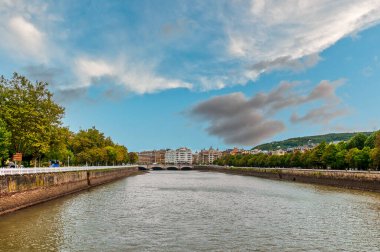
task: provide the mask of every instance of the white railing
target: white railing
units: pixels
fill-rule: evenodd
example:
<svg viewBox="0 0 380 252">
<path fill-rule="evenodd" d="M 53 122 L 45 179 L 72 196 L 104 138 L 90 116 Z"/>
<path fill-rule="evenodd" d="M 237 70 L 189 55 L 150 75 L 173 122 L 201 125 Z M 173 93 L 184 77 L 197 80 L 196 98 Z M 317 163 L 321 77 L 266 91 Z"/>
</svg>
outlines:
<svg viewBox="0 0 380 252">
<path fill-rule="evenodd" d="M 89 166 L 67 167 L 53 167 L 39 168 L 41 167 L 33 168 L 0 168 L 0 176 L 9 175 L 20 174 L 24 174 L 45 173 L 59 172 L 78 171 L 96 170 L 109 169 L 117 169 L 126 168 L 139 167 L 136 165 L 123 165 L 121 166 Z"/>
</svg>

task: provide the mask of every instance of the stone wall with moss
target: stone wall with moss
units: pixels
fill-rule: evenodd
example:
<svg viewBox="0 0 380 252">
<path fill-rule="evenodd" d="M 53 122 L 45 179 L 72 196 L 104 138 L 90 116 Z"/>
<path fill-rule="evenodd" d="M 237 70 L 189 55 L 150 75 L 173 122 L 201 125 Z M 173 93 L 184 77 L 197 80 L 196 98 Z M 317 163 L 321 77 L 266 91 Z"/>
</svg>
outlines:
<svg viewBox="0 0 380 252">
<path fill-rule="evenodd" d="M 263 168 L 241 167 L 208 166 L 194 166 L 194 169 L 204 171 L 214 171 L 235 174 L 253 176 L 271 179 L 284 180 L 325 185 L 365 190 L 380 192 L 380 172 L 371 171 L 348 171 L 324 170 L 302 169 L 276 168 Z"/>
<path fill-rule="evenodd" d="M 34 174 L 12 175 L 0 176 L 0 215 L 49 200 L 82 190 L 86 189 L 90 187 L 105 183 L 121 178 L 133 175 L 140 173 L 139 172 L 137 167 L 119 169 L 89 170 L 91 171 L 76 171 L 53 173 L 40 173 Z"/>
</svg>

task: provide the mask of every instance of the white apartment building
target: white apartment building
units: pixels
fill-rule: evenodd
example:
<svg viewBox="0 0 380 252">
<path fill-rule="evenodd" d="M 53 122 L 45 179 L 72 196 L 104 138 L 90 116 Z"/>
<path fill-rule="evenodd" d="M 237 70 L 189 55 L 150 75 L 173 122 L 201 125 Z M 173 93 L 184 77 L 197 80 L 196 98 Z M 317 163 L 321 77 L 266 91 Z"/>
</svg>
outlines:
<svg viewBox="0 0 380 252">
<path fill-rule="evenodd" d="M 168 164 L 192 164 L 192 151 L 189 149 L 184 147 L 176 150 L 170 150 L 166 151 L 165 156 L 165 163 Z"/>
</svg>

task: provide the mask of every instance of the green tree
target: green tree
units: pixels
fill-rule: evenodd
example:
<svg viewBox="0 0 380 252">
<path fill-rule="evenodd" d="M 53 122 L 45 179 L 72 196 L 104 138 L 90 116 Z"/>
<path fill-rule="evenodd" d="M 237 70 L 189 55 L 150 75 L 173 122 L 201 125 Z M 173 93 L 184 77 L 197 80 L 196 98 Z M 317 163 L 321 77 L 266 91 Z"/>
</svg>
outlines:
<svg viewBox="0 0 380 252">
<path fill-rule="evenodd" d="M 117 145 L 115 146 L 116 154 L 116 160 L 117 164 L 127 163 L 129 161 L 128 152 L 127 148 L 125 146 Z"/>
<path fill-rule="evenodd" d="M 379 148 L 380 150 L 380 131 L 378 131 L 376 132 L 375 143 L 375 148 Z"/>
<path fill-rule="evenodd" d="M 333 144 L 329 144 L 325 149 L 321 158 L 322 158 L 322 161 L 326 167 L 329 167 L 335 169 L 337 165 L 336 164 L 336 160 L 337 162 L 336 156 L 338 152 L 338 151 L 335 145 Z"/>
<path fill-rule="evenodd" d="M 116 152 L 115 148 L 111 146 L 107 146 L 106 145 L 105 150 L 107 154 L 106 165 L 109 164 L 115 164 L 116 160 L 117 153 Z"/>
<path fill-rule="evenodd" d="M 318 146 L 313 149 L 310 157 L 312 166 L 318 168 L 325 168 L 326 166 L 324 162 L 323 161 L 322 157 L 324 153 L 327 146 L 326 142 L 322 142 L 322 143 L 318 145 Z"/>
<path fill-rule="evenodd" d="M 53 94 L 47 89 L 48 83 L 40 82 L 33 83 L 25 77 L 15 73 L 10 81 L 1 76 L 0 81 L 0 118 L 5 121 L 7 128 L 11 133 L 11 152 L 21 152 L 25 156 L 29 156 L 35 160 L 40 156 L 48 152 L 51 139 L 54 129 L 60 125 L 62 117 L 64 113 L 64 108 L 60 106 L 53 101 Z"/>
<path fill-rule="evenodd" d="M 0 119 L 0 166 L 4 166 L 3 165 L 4 160 L 8 158 L 9 154 L 9 150 L 11 143 L 11 134 L 7 129 L 6 125 L 4 121 Z"/>
<path fill-rule="evenodd" d="M 356 163 L 355 156 L 361 151 L 357 148 L 353 148 L 349 150 L 346 155 L 345 160 L 349 167 L 350 168 L 358 168 L 356 167 Z"/>
<path fill-rule="evenodd" d="M 357 134 L 348 141 L 347 145 L 347 149 L 358 148 L 356 149 L 362 150 L 364 147 L 365 143 L 367 139 L 367 136 L 361 133 L 360 133 L 358 134 Z"/>
<path fill-rule="evenodd" d="M 137 163 L 138 159 L 138 155 L 134 152 L 130 152 L 128 156 L 129 156 L 129 162 L 133 164 Z"/>
<path fill-rule="evenodd" d="M 45 154 L 45 159 L 50 160 L 59 160 L 66 164 L 67 164 L 68 160 L 70 160 L 71 164 L 74 164 L 75 160 L 74 158 L 74 154 L 70 148 L 70 141 L 73 137 L 74 134 L 67 128 L 65 127 L 57 127 L 53 129 L 50 143 L 50 147 L 49 151 Z"/>
<path fill-rule="evenodd" d="M 312 164 L 312 153 L 309 149 L 308 151 L 306 151 L 302 154 L 301 159 L 301 163 L 303 168 L 311 168 Z"/>
<path fill-rule="evenodd" d="M 300 167 L 304 166 L 302 164 L 302 159 L 301 161 L 302 156 L 301 152 L 297 151 L 294 153 L 293 154 L 291 160 L 291 166 L 294 167 Z"/>
<path fill-rule="evenodd" d="M 346 160 L 347 151 L 346 149 L 342 149 L 336 153 L 336 158 L 335 169 L 344 169 L 348 168 L 348 164 Z"/>
<path fill-rule="evenodd" d="M 358 169 L 363 170 L 367 170 L 369 166 L 370 160 L 370 148 L 368 147 L 366 147 L 361 150 L 358 151 L 354 156 L 355 164 Z"/>
<path fill-rule="evenodd" d="M 375 141 L 377 132 L 372 133 L 370 136 L 368 136 L 364 144 L 364 147 L 368 147 L 372 149 L 375 147 Z"/>
<path fill-rule="evenodd" d="M 340 151 L 348 149 L 347 148 L 347 143 L 343 141 L 342 141 L 336 144 L 336 146 L 337 150 Z"/>
<path fill-rule="evenodd" d="M 372 149 L 370 154 L 371 160 L 371 168 L 375 170 L 380 170 L 380 150 L 379 148 L 375 148 L 373 149 Z"/>
<path fill-rule="evenodd" d="M 105 147 L 106 140 L 105 138 L 103 133 L 98 130 L 94 127 L 91 128 L 86 130 L 80 130 L 73 138 L 71 142 L 71 149 L 72 147 L 74 153 L 79 153 L 85 150 L 93 148 L 100 148 Z M 113 145 L 112 141 L 109 143 Z"/>
</svg>

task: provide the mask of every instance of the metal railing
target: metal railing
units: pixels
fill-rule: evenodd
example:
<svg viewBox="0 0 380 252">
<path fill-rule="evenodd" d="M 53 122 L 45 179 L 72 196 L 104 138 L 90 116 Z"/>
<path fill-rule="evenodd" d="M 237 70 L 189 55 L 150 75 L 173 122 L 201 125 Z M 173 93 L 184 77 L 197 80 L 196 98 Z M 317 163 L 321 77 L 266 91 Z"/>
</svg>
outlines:
<svg viewBox="0 0 380 252">
<path fill-rule="evenodd" d="M 21 174 L 25 174 L 46 173 L 53 173 L 60 172 L 79 171 L 97 170 L 108 169 L 117 169 L 126 168 L 139 167 L 136 165 L 124 165 L 120 166 L 86 166 L 64 167 L 54 167 L 39 168 L 41 167 L 33 168 L 0 168 L 0 176 L 8 175 Z"/>
</svg>

